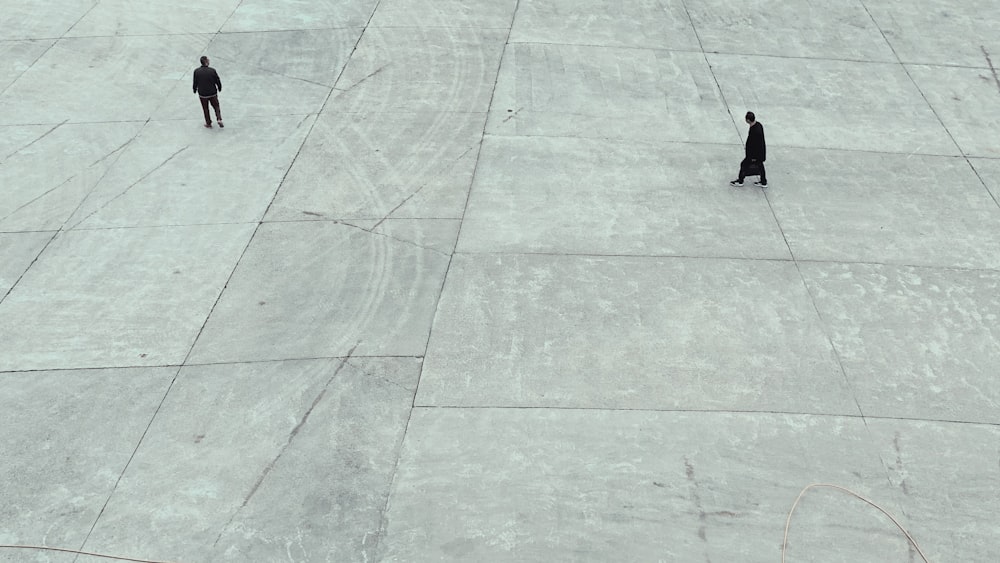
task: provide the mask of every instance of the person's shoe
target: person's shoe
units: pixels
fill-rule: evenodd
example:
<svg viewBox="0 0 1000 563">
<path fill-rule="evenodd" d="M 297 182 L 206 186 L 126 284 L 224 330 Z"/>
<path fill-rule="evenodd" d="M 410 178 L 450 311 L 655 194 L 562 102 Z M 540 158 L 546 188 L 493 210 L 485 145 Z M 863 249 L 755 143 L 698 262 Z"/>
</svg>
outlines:
<svg viewBox="0 0 1000 563">
<path fill-rule="evenodd" d="M 217 122 L 220 128 L 224 128 L 224 126 L 223 122 L 220 120 Z"/>
<path fill-rule="evenodd" d="M 765 188 L 768 186 L 767 182 L 755 181 L 754 184 L 756 186 L 761 186 L 759 187 Z"/>
<path fill-rule="evenodd" d="M 730 181 L 730 185 L 735 186 L 743 186 L 744 184 L 744 182 L 740 180 L 732 180 L 734 181 Z"/>
<path fill-rule="evenodd" d="M 205 126 L 204 127 L 208 128 L 212 128 L 212 124 L 211 123 L 207 123 L 203 125 Z"/>
</svg>

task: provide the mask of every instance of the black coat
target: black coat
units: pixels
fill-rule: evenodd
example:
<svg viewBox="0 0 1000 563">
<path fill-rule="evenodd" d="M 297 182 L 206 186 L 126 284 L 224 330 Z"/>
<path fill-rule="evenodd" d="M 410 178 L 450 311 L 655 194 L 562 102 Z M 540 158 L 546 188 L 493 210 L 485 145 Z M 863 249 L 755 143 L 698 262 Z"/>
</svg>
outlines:
<svg viewBox="0 0 1000 563">
<path fill-rule="evenodd" d="M 755 123 L 749 129 L 745 149 L 746 153 L 746 157 L 752 160 L 757 160 L 762 162 L 766 161 L 766 146 L 763 126 L 759 123 Z"/>
<path fill-rule="evenodd" d="M 202 97 L 211 97 L 216 95 L 222 88 L 221 81 L 215 69 L 208 66 L 201 66 L 194 71 L 193 78 L 193 91 L 197 93 Z"/>
</svg>

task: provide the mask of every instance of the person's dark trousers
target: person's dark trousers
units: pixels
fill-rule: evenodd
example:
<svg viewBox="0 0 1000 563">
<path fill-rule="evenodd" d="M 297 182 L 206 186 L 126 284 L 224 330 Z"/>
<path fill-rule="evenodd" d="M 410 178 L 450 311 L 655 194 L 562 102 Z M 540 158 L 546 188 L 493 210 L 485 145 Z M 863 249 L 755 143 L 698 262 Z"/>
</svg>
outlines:
<svg viewBox="0 0 1000 563">
<path fill-rule="evenodd" d="M 744 158 L 740 165 L 739 178 L 738 177 L 739 182 L 743 182 L 745 177 L 749 175 L 755 175 L 752 169 L 754 167 L 759 169 L 760 182 L 763 184 L 767 184 L 765 167 L 763 161 L 756 161 L 751 164 L 751 160 L 748 158 Z"/>
<path fill-rule="evenodd" d="M 203 110 L 206 125 L 211 125 L 212 122 L 209 109 L 209 103 L 214 109 L 217 121 L 221 121 L 221 115 L 220 106 L 217 95 L 208 98 L 202 97 L 198 98 L 200 99 Z"/>
</svg>

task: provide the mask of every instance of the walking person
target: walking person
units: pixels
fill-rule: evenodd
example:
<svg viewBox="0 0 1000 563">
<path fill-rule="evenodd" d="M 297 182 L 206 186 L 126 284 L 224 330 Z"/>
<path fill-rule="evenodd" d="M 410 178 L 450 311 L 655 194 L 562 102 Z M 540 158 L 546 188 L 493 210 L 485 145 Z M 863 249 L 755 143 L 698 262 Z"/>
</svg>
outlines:
<svg viewBox="0 0 1000 563">
<path fill-rule="evenodd" d="M 206 128 L 212 128 L 212 122 L 209 109 L 209 103 L 214 109 L 219 128 L 225 127 L 222 120 L 218 95 L 222 89 L 221 81 L 216 70 L 209 66 L 209 59 L 206 55 L 200 58 L 201 66 L 193 72 L 193 91 L 199 96 L 204 115 Z"/>
<path fill-rule="evenodd" d="M 748 135 L 745 147 L 745 158 L 741 161 L 738 179 L 731 181 L 730 184 L 734 186 L 742 186 L 746 176 L 759 175 L 759 181 L 754 181 L 755 186 L 767 187 L 767 182 L 764 164 L 766 157 L 766 146 L 763 125 L 757 122 L 754 113 L 748 111 L 745 116 L 745 120 L 749 127 Z"/>
</svg>

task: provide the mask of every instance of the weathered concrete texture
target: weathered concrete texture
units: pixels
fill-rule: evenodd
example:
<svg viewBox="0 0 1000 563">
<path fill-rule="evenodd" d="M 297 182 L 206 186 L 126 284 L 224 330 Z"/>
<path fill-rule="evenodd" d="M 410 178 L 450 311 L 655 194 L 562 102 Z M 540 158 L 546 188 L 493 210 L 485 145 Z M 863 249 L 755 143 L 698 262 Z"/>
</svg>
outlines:
<svg viewBox="0 0 1000 563">
<path fill-rule="evenodd" d="M 724 177 L 736 177 L 742 153 L 736 149 L 711 145 L 663 144 L 541 137 L 488 137 L 480 155 L 475 184 L 465 216 L 459 248 L 462 252 L 528 252 L 741 257 L 789 259 L 789 251 L 766 200 L 759 190 L 727 187 Z"/>
<path fill-rule="evenodd" d="M 521 3 L 511 33 L 511 43 L 571 44 L 611 47 L 639 47 L 699 51 L 698 39 L 687 15 L 683 0 L 642 0 L 634 2 L 617 2 L 609 0 L 580 0 L 573 2 L 541 0 Z"/>
<path fill-rule="evenodd" d="M 0 201 L 0 232 L 58 230 L 90 198 L 90 194 L 117 161 L 143 127 L 137 123 L 67 124 L 55 123 L 51 125 L 4 127 L 17 141 L 5 148 L 6 154 L 0 167 L 0 182 L 4 187 L 4 196 Z M 60 165 L 51 165 L 54 157 Z"/>
<path fill-rule="evenodd" d="M 509 29 L 518 0 L 440 0 L 430 3 L 420 0 L 381 0 L 371 22 L 372 27 L 398 28 L 417 27 L 428 28 L 443 27 L 452 28 L 459 27 Z"/>
<path fill-rule="evenodd" d="M 104 553 L 143 553 L 145 557 L 193 562 L 304 560 L 355 560 L 374 546 L 420 366 L 418 359 L 335 359 L 185 367 L 84 549 Z"/>
<path fill-rule="evenodd" d="M 485 113 L 420 112 L 416 113 L 325 113 L 319 117 L 308 139 L 301 149 L 268 213 L 267 220 L 380 219 L 387 216 L 410 218 L 462 218 L 479 152 Z"/>
<path fill-rule="evenodd" d="M 470 406 L 543 406 L 602 408 L 751 410 L 853 414 L 858 412 L 811 301 L 792 263 L 693 259 L 681 260 L 532 256 L 456 256 L 440 306 L 417 399 L 419 405 Z M 756 304 L 739 315 L 730 314 L 746 303 Z"/>
<path fill-rule="evenodd" d="M 183 562 L 567 561 L 778 562 L 787 512 L 803 487 L 820 481 L 853 488 L 893 512 L 934 561 L 993 561 L 1000 552 L 1000 415 L 1000 241 L 1000 14 L 992 0 L 781 0 L 227 0 L 173 3 L 120 0 L 0 0 L 0 475 L 0 543 L 38 544 L 138 558 Z M 819 488 L 805 495 L 793 519 L 787 562 L 917 562 L 917 554 L 883 514 L 842 492 Z M 756 112 L 767 131 L 769 187 L 730 186 L 744 152 L 747 110 Z M 205 128 L 190 77 L 202 54 L 221 72 L 223 127 Z M 96 563 L 105 559 L 0 549 L 0 562 Z"/>
<path fill-rule="evenodd" d="M 272 0 L 243 0 L 221 30 L 228 33 L 254 31 L 268 31 L 301 30 L 361 27 L 368 22 L 379 0 L 283 0 L 277 3 Z"/>
<path fill-rule="evenodd" d="M 309 358 L 345 355 L 356 347 L 357 355 L 423 355 L 437 298 L 450 257 L 421 243 L 425 239 L 435 242 L 454 240 L 458 225 L 453 221 L 419 221 L 411 225 L 410 232 L 396 232 L 394 237 L 368 232 L 358 227 L 334 222 L 271 223 L 261 227 L 240 263 L 193 350 L 192 361 L 200 363 L 291 358 Z"/>
<path fill-rule="evenodd" d="M 887 40 L 904 63 L 986 67 L 985 57 L 993 53 L 1000 53 L 1000 41 L 995 30 L 1000 26 L 1000 16 L 991 0 L 972 0 L 960 2 L 888 0 L 877 2 L 864 2 Z M 1000 57 L 993 57 L 996 62 Z"/>
<path fill-rule="evenodd" d="M 162 103 L 166 96 L 184 76 L 190 81 L 190 69 L 179 69 L 174 60 L 196 61 L 211 39 L 211 35 L 191 36 L 129 36 L 85 37 L 60 40 L 14 83 L 6 91 L 0 110 L 0 124 L 29 124 L 70 122 L 127 121 L 145 121 Z M 53 76 L 58 76 L 58 87 L 54 87 Z M 123 73 L 123 68 L 142 69 Z"/>
<path fill-rule="evenodd" d="M 4 297 L 54 236 L 55 232 L 24 232 L 20 233 L 0 233 L 0 300 Z"/>
<path fill-rule="evenodd" d="M 873 416 L 949 420 L 1000 424 L 1000 393 L 995 384 L 1000 348 L 1000 272 L 933 269 L 867 265 L 802 264 L 802 274 L 816 300 L 817 307 L 831 329 L 832 339 L 863 411 Z"/>
<path fill-rule="evenodd" d="M 496 70 L 507 34 L 507 30 L 463 28 L 369 28 L 363 36 L 331 99 L 335 111 L 356 112 L 378 111 L 483 112 L 488 111 L 496 77 Z"/>
<path fill-rule="evenodd" d="M 709 54 L 708 58 L 730 107 L 751 109 L 759 115 L 774 116 L 768 122 L 768 139 L 781 139 L 780 145 L 808 148 L 829 148 L 895 152 L 907 154 L 959 155 L 959 150 L 903 67 L 894 64 L 862 63 L 837 60 L 786 59 L 741 55 Z"/>
<path fill-rule="evenodd" d="M 259 222 L 314 120 L 312 116 L 280 116 L 267 118 L 249 118 L 232 123 L 224 136 L 206 130 L 191 136 L 191 123 L 172 121 L 150 123 L 120 154 L 111 168 L 66 222 L 67 228 L 78 229 L 114 227 L 163 226 L 191 224 L 246 223 Z"/>
<path fill-rule="evenodd" d="M 907 66 L 917 84 L 955 140 L 965 154 L 995 158 L 1000 157 L 1000 140 L 996 133 L 1000 125 L 1000 105 L 996 104 L 1000 96 L 1000 81 L 996 69 L 964 68 L 918 66 Z"/>
<path fill-rule="evenodd" d="M 31 40 L 27 41 L 0 41 L 0 93 L 4 90 L 18 78 L 48 49 L 54 44 L 54 40 Z"/>
<path fill-rule="evenodd" d="M 0 480 L 0 544 L 21 544 L 77 547 L 82 544 L 115 486 L 177 370 L 173 368 L 81 370 L 69 372 L 0 373 L 0 429 L 0 450 L 3 454 L 4 479 Z M 65 560 L 37 553 L 0 551 L 0 561 Z"/>
<path fill-rule="evenodd" d="M 0 371 L 94 367 L 178 364 L 182 363 L 231 271 L 231 264 L 241 254 L 256 225 L 245 225 L 195 226 L 148 229 L 71 231 L 57 236 L 0 305 Z"/>
<path fill-rule="evenodd" d="M 769 158 L 769 179 L 778 186 L 793 182 L 800 186 L 794 190 L 772 190 L 768 197 L 785 238 L 795 257 L 802 260 L 869 262 L 972 268 L 1000 268 L 1000 209 L 976 172 L 964 158 L 821 150 L 783 149 L 773 160 Z M 986 168 L 992 161 L 981 161 Z"/>
<path fill-rule="evenodd" d="M 691 14 L 691 19 L 705 50 L 709 52 L 736 53 L 782 57 L 793 57 L 863 61 L 897 62 L 894 53 L 870 15 L 865 3 L 856 0 L 837 3 L 836 7 L 806 0 L 787 0 L 780 2 L 761 0 L 702 0 L 697 2 L 686 2 Z M 775 65 L 784 66 L 784 61 L 774 61 Z"/>
<path fill-rule="evenodd" d="M 733 143 L 737 141 L 732 121 L 702 53 L 656 50 L 544 44 L 510 44 L 506 50 L 495 91 L 487 133 L 499 135 L 614 138 L 653 141 L 675 141 Z"/>
<path fill-rule="evenodd" d="M 468 561 L 608 561 L 623 558 L 646 561 L 776 561 L 787 512 L 800 489 L 811 482 L 837 482 L 888 502 L 904 498 L 886 484 L 884 467 L 860 420 L 759 414 L 751 419 L 736 414 L 484 409 L 418 409 L 414 413 L 387 513 L 388 528 L 384 551 L 385 561 L 441 560 Z M 861 501 L 822 492 L 804 502 L 795 521 L 791 556 L 799 553 L 799 560 L 819 560 L 814 554 L 833 554 L 836 561 L 890 561 L 906 554 L 905 539 Z M 987 554 L 967 545 L 960 552 L 972 558 Z M 427 518 L 426 498 L 435 498 L 435 517 Z M 983 515 L 989 510 L 986 497 L 975 504 Z"/>
</svg>

